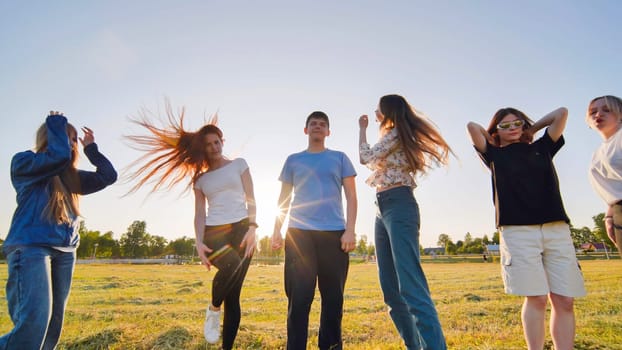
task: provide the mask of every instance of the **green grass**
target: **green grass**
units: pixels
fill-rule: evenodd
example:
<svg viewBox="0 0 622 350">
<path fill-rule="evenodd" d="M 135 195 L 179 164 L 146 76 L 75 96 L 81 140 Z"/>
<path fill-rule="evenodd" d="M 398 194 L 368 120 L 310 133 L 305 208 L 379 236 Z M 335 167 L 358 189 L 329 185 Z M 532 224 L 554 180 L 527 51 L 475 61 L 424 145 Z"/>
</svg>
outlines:
<svg viewBox="0 0 622 350">
<path fill-rule="evenodd" d="M 97 265 L 77 265 L 59 349 L 217 349 L 216 346 L 206 344 L 202 335 L 202 324 L 214 270 L 207 272 L 202 266 L 190 265 L 181 266 Z M 504 295 L 498 264 L 468 263 L 423 264 L 450 349 L 525 349 L 520 321 L 521 297 Z M 622 349 L 622 260 L 602 261 L 582 261 L 589 296 L 576 300 L 577 333 L 575 349 Z M 287 301 L 283 289 L 282 266 L 255 265 L 250 268 L 242 296 L 243 316 L 235 346 L 241 349 L 283 349 L 286 337 L 286 313 Z M 346 292 L 343 332 L 345 349 L 402 349 L 403 345 L 387 313 L 378 284 L 375 264 L 353 264 L 350 269 Z M 318 292 L 310 316 L 309 348 L 316 348 L 319 306 Z M 3 287 L 0 291 L 0 335 L 13 327 L 8 316 Z M 7 277 L 6 264 L 0 267 L 0 284 L 4 286 Z M 552 347 L 547 337 L 547 350 Z"/>
</svg>

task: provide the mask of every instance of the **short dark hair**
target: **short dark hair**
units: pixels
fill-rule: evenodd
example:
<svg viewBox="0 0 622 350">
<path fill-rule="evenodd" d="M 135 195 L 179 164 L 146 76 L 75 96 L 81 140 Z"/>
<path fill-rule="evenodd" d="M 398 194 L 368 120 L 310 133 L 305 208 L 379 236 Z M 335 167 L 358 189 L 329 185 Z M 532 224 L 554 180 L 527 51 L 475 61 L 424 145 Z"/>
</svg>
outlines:
<svg viewBox="0 0 622 350">
<path fill-rule="evenodd" d="M 305 123 L 305 127 L 308 127 L 309 121 L 312 119 L 320 119 L 326 122 L 327 126 L 330 127 L 330 124 L 329 119 L 326 113 L 319 111 L 314 111 L 308 116 Z"/>
</svg>

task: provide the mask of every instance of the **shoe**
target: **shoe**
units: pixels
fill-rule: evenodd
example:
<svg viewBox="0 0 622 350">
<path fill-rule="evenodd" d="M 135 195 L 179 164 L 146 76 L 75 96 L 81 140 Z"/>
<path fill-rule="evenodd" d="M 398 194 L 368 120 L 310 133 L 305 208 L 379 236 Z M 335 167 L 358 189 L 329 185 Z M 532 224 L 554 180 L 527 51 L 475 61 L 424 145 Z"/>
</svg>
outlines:
<svg viewBox="0 0 622 350">
<path fill-rule="evenodd" d="M 220 311 L 213 311 L 208 307 L 206 311 L 206 316 L 204 324 L 204 336 L 207 342 L 211 344 L 214 344 L 218 342 L 220 337 Z"/>
</svg>

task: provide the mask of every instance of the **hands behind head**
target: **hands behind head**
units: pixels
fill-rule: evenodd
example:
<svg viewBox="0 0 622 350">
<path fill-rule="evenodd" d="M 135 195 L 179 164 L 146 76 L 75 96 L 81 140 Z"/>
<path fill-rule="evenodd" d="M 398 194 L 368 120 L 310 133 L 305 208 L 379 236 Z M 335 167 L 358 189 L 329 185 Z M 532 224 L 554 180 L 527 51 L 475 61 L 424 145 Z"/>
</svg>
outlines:
<svg viewBox="0 0 622 350">
<path fill-rule="evenodd" d="M 533 129 L 531 128 L 524 129 L 520 139 L 521 142 L 530 143 L 533 141 L 534 133 L 535 133 Z"/>
<path fill-rule="evenodd" d="M 86 127 L 82 127 L 81 129 L 84 135 L 83 137 L 79 139 L 82 145 L 85 147 L 95 141 L 94 137 L 94 133 L 90 128 Z"/>
<path fill-rule="evenodd" d="M 59 116 L 63 116 L 65 115 L 61 112 L 57 111 L 51 111 L 50 110 L 49 115 L 54 116 L 58 115 Z"/>
</svg>

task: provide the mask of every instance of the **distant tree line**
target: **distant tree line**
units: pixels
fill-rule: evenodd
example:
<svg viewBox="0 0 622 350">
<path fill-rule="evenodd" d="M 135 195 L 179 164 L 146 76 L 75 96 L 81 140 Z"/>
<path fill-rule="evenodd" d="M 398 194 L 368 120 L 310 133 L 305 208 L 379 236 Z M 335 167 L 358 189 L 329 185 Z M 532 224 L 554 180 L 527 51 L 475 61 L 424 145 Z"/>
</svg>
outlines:
<svg viewBox="0 0 622 350">
<path fill-rule="evenodd" d="M 88 230 L 83 220 L 79 226 L 80 244 L 77 250 L 77 255 L 79 259 L 98 258 L 157 258 L 171 255 L 180 258 L 191 258 L 196 255 L 194 238 L 183 237 L 173 240 L 168 240 L 162 236 L 152 235 L 147 232 L 147 222 L 137 220 L 131 224 L 118 240 L 114 239 L 112 231 L 103 234 L 99 231 Z M 499 244 L 499 232 L 493 232 L 490 239 L 488 235 L 474 238 L 472 234 L 467 232 L 463 240 L 453 241 L 448 234 L 443 233 L 438 236 L 437 246 L 444 248 L 445 254 L 483 254 L 487 244 Z M 578 228 L 571 226 L 571 235 L 575 248 L 579 249 L 585 243 L 605 243 L 608 250 L 615 250 L 615 246 L 609 239 L 606 233 L 604 222 L 605 213 L 600 213 L 592 217 L 594 224 L 593 228 L 586 227 Z M 281 258 L 284 254 L 283 249 L 272 250 L 270 237 L 266 236 L 257 241 L 256 257 Z M 361 235 L 353 254 L 366 258 L 375 256 L 375 245 L 368 243 L 367 236 Z M 0 250 L 0 260 L 5 258 Z M 0 239 L 0 247 L 4 240 Z"/>
<path fill-rule="evenodd" d="M 499 244 L 499 232 L 497 231 L 492 234 L 492 240 L 486 234 L 481 238 L 473 238 L 471 233 L 467 232 L 463 240 L 459 240 L 454 243 L 448 234 L 443 233 L 438 236 L 437 246 L 444 248 L 445 254 L 449 255 L 462 254 L 480 254 L 485 253 L 486 245 L 495 244 Z M 604 222 L 605 213 L 601 213 L 592 217 L 595 226 L 591 228 L 585 226 L 581 228 L 570 227 L 572 241 L 576 249 L 580 249 L 583 244 L 590 243 L 604 243 L 609 250 L 615 250 L 615 245 L 610 240 L 607 235 Z"/>
</svg>

